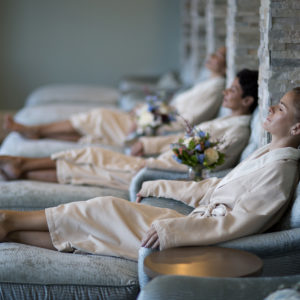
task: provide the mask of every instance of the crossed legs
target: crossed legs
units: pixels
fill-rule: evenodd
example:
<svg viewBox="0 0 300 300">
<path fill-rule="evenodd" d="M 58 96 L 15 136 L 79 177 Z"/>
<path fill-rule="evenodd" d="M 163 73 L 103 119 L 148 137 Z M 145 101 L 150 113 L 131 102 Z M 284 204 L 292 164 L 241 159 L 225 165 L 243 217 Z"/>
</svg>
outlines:
<svg viewBox="0 0 300 300">
<path fill-rule="evenodd" d="M 0 169 L 1 175 L 4 180 L 9 180 L 26 179 L 42 181 L 51 182 L 57 182 L 56 169 L 56 162 L 52 160 L 48 157 L 42 158 L 14 157 L 15 156 L 0 156 Z"/>
<path fill-rule="evenodd" d="M 15 122 L 11 115 L 6 115 L 4 121 L 3 128 L 9 132 L 15 131 L 28 138 L 32 139 L 49 138 L 62 140 L 73 141 L 77 141 L 80 139 L 81 135 L 75 130 L 70 121 L 66 120 L 64 121 L 60 121 L 47 124 L 38 125 L 32 126 L 28 126 Z"/>
<path fill-rule="evenodd" d="M 21 243 L 40 247 L 55 250 L 55 249 L 52 243 L 46 219 L 45 210 L 35 211 L 10 211 L 4 210 L 0 212 L 0 241 L 4 241 Z"/>
</svg>

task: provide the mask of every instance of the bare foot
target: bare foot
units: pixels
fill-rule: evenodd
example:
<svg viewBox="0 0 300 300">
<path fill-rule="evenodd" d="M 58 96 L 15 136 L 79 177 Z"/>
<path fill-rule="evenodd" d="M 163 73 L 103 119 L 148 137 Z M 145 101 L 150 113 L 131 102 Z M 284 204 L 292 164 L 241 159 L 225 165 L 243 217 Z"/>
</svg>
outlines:
<svg viewBox="0 0 300 300">
<path fill-rule="evenodd" d="M 8 180 L 14 180 L 20 178 L 22 172 L 21 168 L 22 162 L 22 158 L 18 157 L 8 156 L 0 156 L 0 168 L 2 177 L 6 178 Z"/>
<path fill-rule="evenodd" d="M 28 138 L 33 139 L 37 139 L 41 136 L 39 136 L 37 128 L 33 126 L 26 126 L 19 123 L 15 122 L 12 116 L 10 115 L 5 115 L 4 118 L 3 129 L 4 129 L 9 132 L 15 131 Z"/>
<path fill-rule="evenodd" d="M 7 215 L 5 211 L 0 211 L 0 242 L 4 242 L 6 237 L 9 232 L 8 219 Z"/>
</svg>

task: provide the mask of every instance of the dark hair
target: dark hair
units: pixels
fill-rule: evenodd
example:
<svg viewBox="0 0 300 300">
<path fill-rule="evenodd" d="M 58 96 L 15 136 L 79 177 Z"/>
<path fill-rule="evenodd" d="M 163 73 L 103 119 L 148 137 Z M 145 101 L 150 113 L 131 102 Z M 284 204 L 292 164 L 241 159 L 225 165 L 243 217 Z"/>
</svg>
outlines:
<svg viewBox="0 0 300 300">
<path fill-rule="evenodd" d="M 252 104 L 249 108 L 250 112 L 252 113 L 255 109 L 258 103 L 258 71 L 254 70 L 244 69 L 240 71 L 236 75 L 239 80 L 240 85 L 243 91 L 243 95 L 242 96 L 243 98 L 249 96 L 253 97 L 254 100 Z"/>
</svg>

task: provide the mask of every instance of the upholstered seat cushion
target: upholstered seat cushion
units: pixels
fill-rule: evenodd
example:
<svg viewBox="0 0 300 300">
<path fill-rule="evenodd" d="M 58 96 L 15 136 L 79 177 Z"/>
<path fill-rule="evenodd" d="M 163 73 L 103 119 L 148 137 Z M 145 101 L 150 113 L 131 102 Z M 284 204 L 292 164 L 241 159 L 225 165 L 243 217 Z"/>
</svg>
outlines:
<svg viewBox="0 0 300 300">
<path fill-rule="evenodd" d="M 15 132 L 11 132 L 4 140 L 0 148 L 0 155 L 9 155 L 31 157 L 45 157 L 49 156 L 53 153 L 71 149 L 76 149 L 86 147 L 87 145 L 74 142 L 61 141 L 57 140 L 49 139 L 33 140 L 24 138 L 19 134 Z M 124 151 L 122 147 L 115 146 L 103 145 L 94 144 L 93 146 L 100 146 L 103 148 L 111 150 L 118 152 L 122 152 Z"/>
<path fill-rule="evenodd" d="M 66 253 L 19 244 L 13 243 L 0 243 L 0 277 L 1 299 L 8 299 L 107 299 L 111 300 L 128 299 L 136 299 L 139 290 L 137 274 L 137 263 L 126 259 L 106 256 Z"/>
<path fill-rule="evenodd" d="M 44 124 L 64 120 L 68 119 L 71 115 L 89 111 L 100 106 L 93 103 L 81 104 L 70 104 L 50 104 L 30 107 L 25 107 L 18 111 L 14 117 L 16 121 L 22 124 L 29 125 L 33 125 Z"/>
<path fill-rule="evenodd" d="M 62 84 L 55 84 L 43 86 L 33 91 L 28 97 L 26 101 L 26 106 L 34 106 L 47 104 L 51 103 L 52 104 L 56 103 L 60 104 L 65 103 L 70 103 L 74 104 L 78 103 L 85 104 L 92 104 L 101 105 L 103 104 L 116 105 L 119 98 L 119 94 L 118 90 L 110 87 L 95 85 Z"/>
<path fill-rule="evenodd" d="M 100 196 L 114 196 L 126 199 L 129 199 L 128 191 L 104 187 L 84 186 L 67 185 L 52 183 L 47 183 L 34 181 L 25 180 L 19 181 L 0 182 L 0 209 L 32 210 L 30 209 L 43 209 L 47 207 L 50 207 L 69 202 L 86 200 Z"/>
</svg>

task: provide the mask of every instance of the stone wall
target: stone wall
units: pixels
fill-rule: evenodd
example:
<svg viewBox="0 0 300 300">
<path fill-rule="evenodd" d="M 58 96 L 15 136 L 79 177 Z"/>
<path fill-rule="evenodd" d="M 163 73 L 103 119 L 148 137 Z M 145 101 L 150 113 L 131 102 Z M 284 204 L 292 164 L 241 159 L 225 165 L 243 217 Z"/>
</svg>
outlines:
<svg viewBox="0 0 300 300">
<path fill-rule="evenodd" d="M 192 85 L 199 79 L 199 76 L 205 60 L 209 54 L 213 53 L 218 48 L 225 45 L 226 31 L 226 22 L 227 0 L 184 0 L 182 6 L 182 24 L 181 63 L 181 77 L 184 83 Z"/>
<path fill-rule="evenodd" d="M 259 21 L 259 12 L 260 0 L 253 0 L 249 1 L 241 0 L 228 0 L 227 5 L 227 14 L 226 27 L 227 33 L 226 37 L 227 57 L 227 87 L 231 84 L 237 72 L 243 68 L 258 69 L 258 58 L 257 54 L 260 40 Z"/>
<path fill-rule="evenodd" d="M 186 84 L 194 84 L 197 80 L 200 70 L 206 57 L 206 39 L 205 16 L 205 0 L 186 0 L 183 2 L 184 8 L 183 6 L 182 21 L 183 25 L 181 49 L 181 76 L 183 80 Z"/>
<path fill-rule="evenodd" d="M 207 0 L 206 3 L 206 37 L 207 53 L 208 55 L 212 53 L 220 47 L 225 45 L 226 32 L 226 28 L 225 24 L 226 22 L 227 6 L 227 0 Z"/>
<path fill-rule="evenodd" d="M 288 0 L 261 0 L 260 15 L 260 26 L 261 34 L 260 39 L 259 62 L 260 62 L 259 91 L 261 118 L 263 119 L 267 116 L 269 106 L 278 103 L 283 94 L 294 87 L 300 86 L 300 1 Z M 270 139 L 268 135 L 263 134 L 261 144 L 267 143 Z"/>
</svg>

